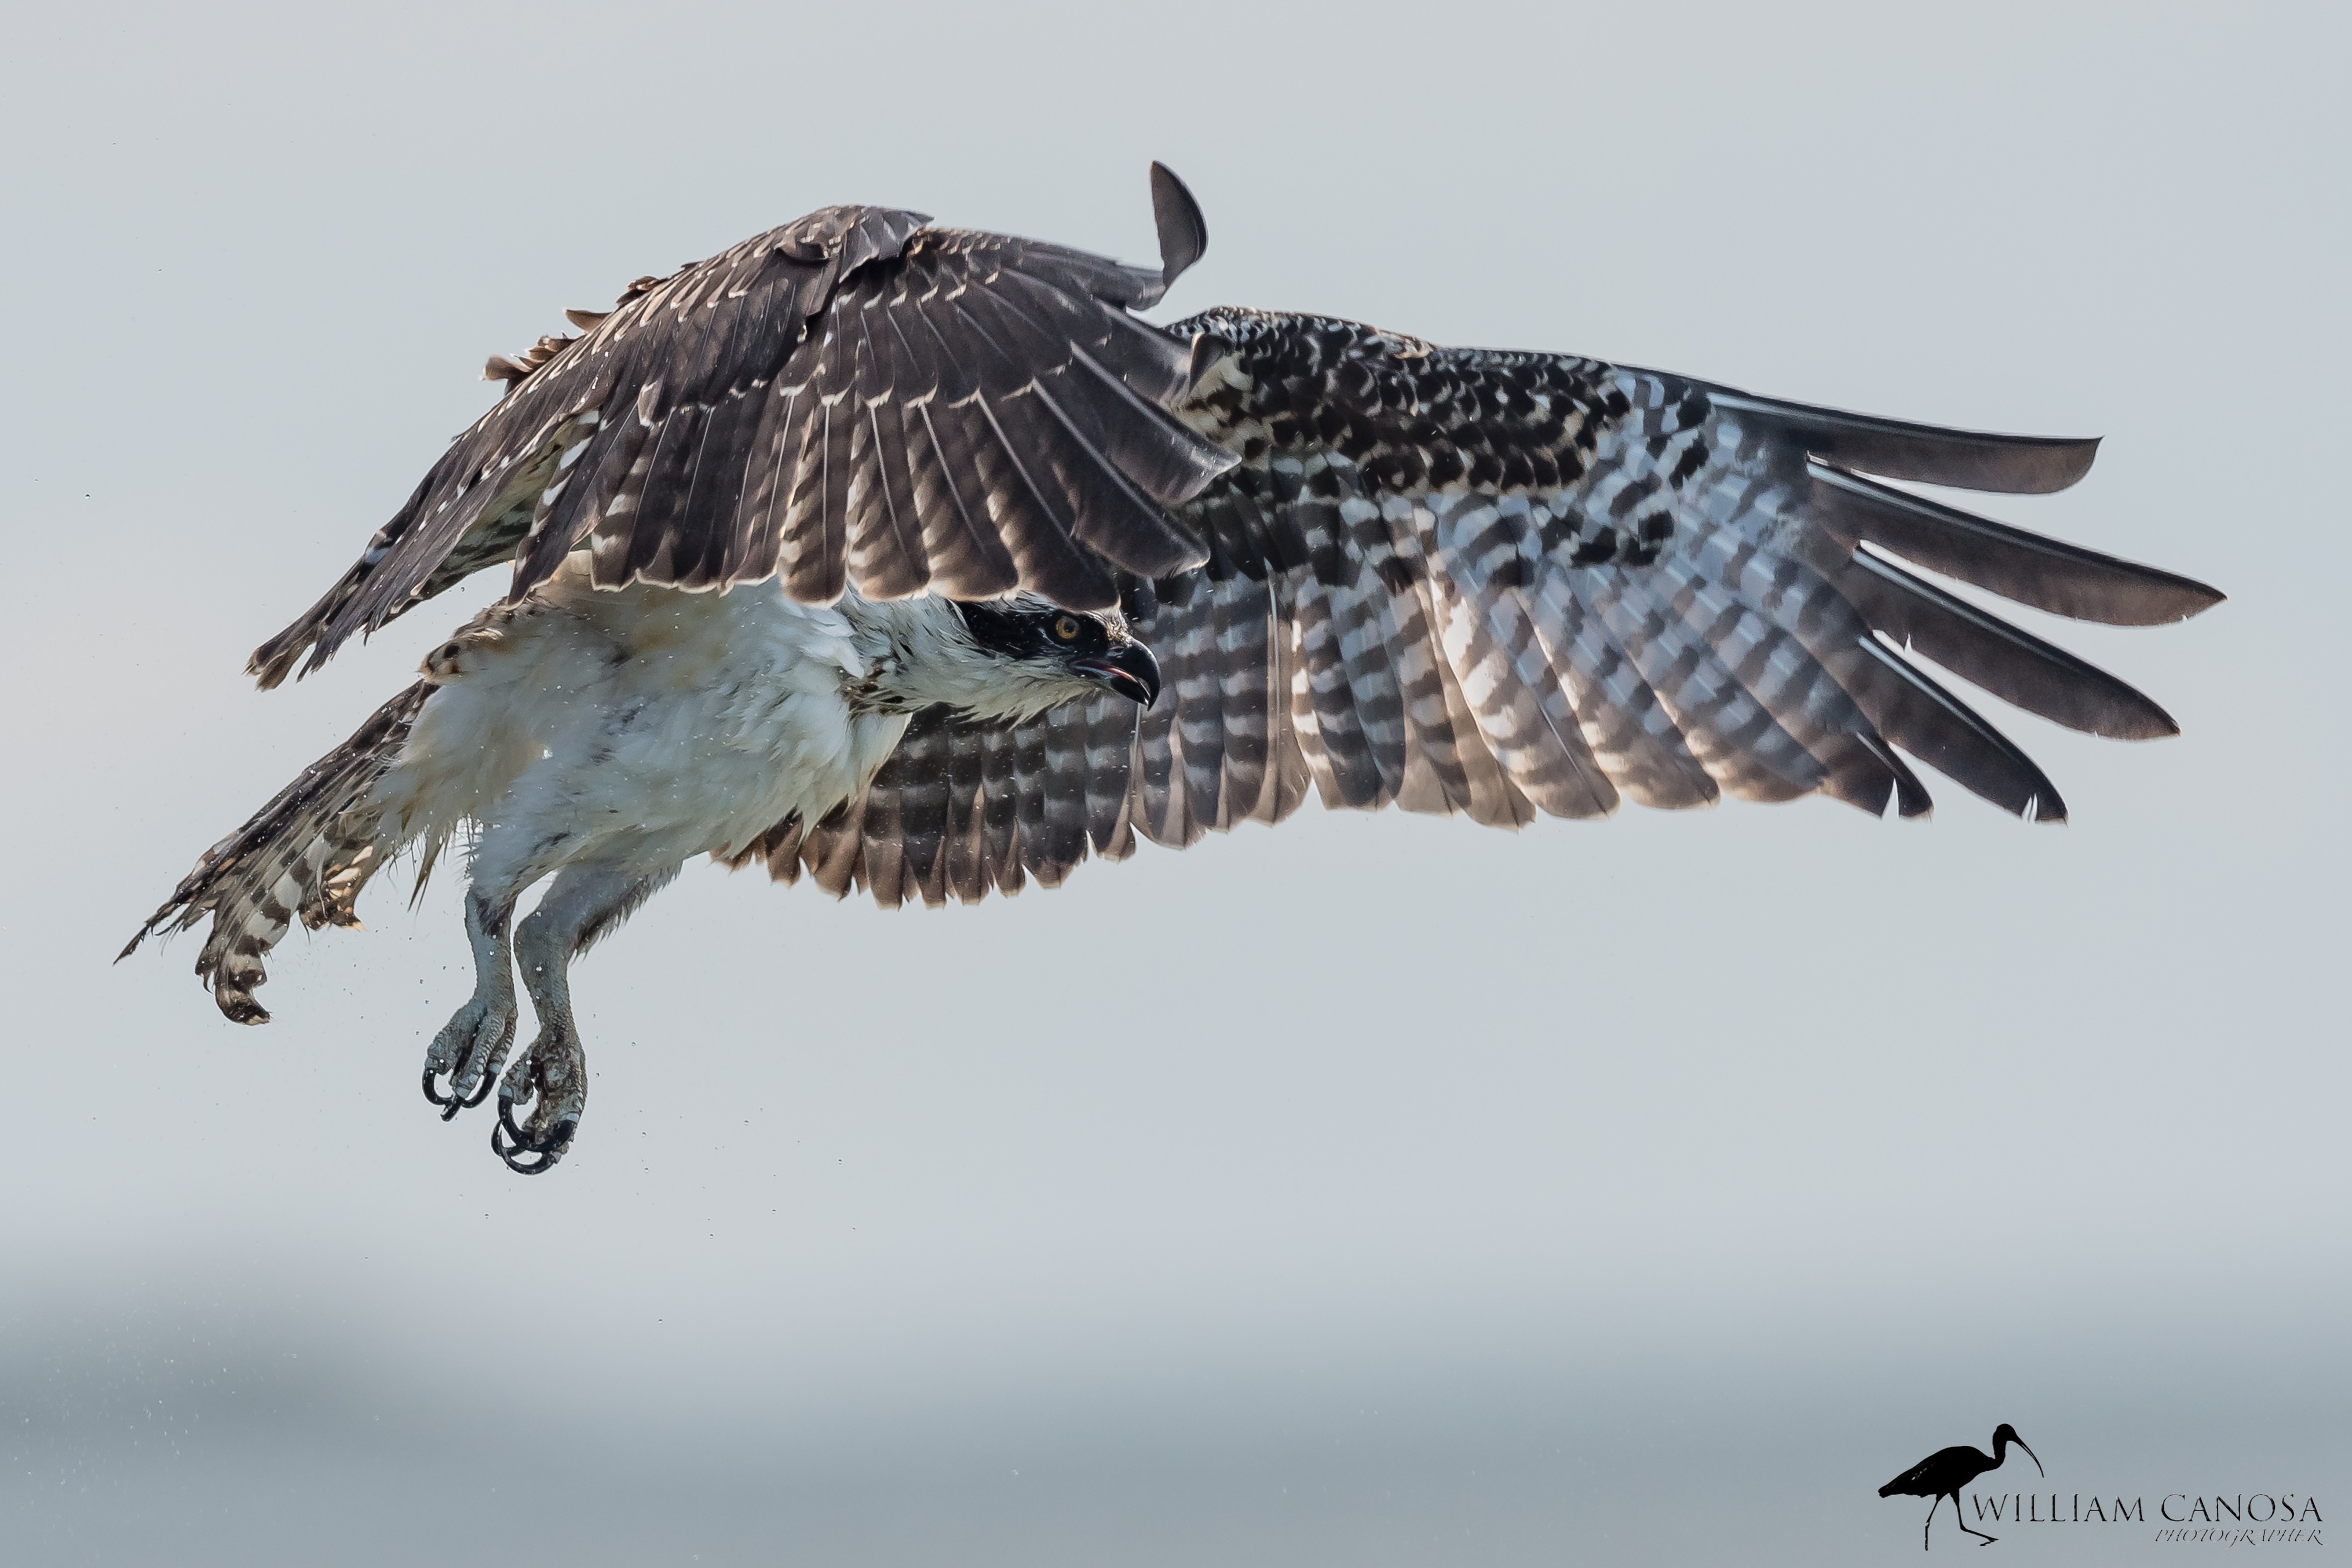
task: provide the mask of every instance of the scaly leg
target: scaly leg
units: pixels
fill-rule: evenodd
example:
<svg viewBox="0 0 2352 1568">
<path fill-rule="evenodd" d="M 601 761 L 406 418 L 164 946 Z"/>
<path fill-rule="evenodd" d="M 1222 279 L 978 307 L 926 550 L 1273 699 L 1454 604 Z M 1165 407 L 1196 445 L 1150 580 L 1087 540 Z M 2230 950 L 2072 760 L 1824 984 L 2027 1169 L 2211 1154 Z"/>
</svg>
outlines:
<svg viewBox="0 0 2352 1568">
<path fill-rule="evenodd" d="M 517 1017 L 511 959 L 511 896 L 502 904 L 478 888 L 468 892 L 465 903 L 465 925 L 477 967 L 474 995 L 458 1009 L 429 1047 L 423 1076 L 423 1092 L 429 1102 L 442 1108 L 445 1122 L 486 1098 L 512 1044 Z M 447 1094 L 440 1092 L 435 1081 L 445 1074 L 449 1078 Z"/>
<path fill-rule="evenodd" d="M 584 1109 L 587 1069 L 569 997 L 568 968 L 572 957 L 617 925 L 678 872 L 677 864 L 649 875 L 639 869 L 607 862 L 585 862 L 563 867 L 539 904 L 520 925 L 515 942 L 524 981 L 541 1026 L 541 1032 L 499 1084 L 499 1119 L 492 1133 L 492 1148 L 513 1170 L 529 1176 L 551 1168 L 567 1150 Z M 520 1123 L 515 1113 L 519 1102 L 530 1108 Z"/>
</svg>

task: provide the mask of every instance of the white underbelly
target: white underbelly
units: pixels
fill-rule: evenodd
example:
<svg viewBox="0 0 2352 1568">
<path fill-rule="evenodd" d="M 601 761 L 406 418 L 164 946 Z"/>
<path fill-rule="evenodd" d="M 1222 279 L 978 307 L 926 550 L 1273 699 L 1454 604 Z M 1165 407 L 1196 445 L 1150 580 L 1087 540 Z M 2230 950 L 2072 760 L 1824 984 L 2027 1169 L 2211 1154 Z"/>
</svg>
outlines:
<svg viewBox="0 0 2352 1568">
<path fill-rule="evenodd" d="M 814 819 L 861 792 L 906 726 L 904 717 L 853 716 L 838 688 L 813 693 L 766 670 L 735 671 L 710 686 L 683 691 L 630 691 L 598 710 L 516 781 L 510 800 L 549 829 L 561 823 L 597 840 L 623 837 L 645 840 L 649 852 L 670 861 L 712 850 L 737 850 L 794 811 Z"/>
<path fill-rule="evenodd" d="M 389 788 L 405 794 L 411 832 L 446 833 L 462 819 L 480 827 L 479 858 L 512 862 L 515 874 L 535 876 L 561 862 L 608 858 L 655 869 L 708 851 L 736 851 L 793 812 L 813 821 L 861 792 L 904 731 L 905 717 L 853 711 L 845 689 L 865 671 L 840 612 L 786 601 L 773 582 L 698 595 L 646 587 L 600 593 L 559 576 L 545 597 L 428 701 Z"/>
</svg>

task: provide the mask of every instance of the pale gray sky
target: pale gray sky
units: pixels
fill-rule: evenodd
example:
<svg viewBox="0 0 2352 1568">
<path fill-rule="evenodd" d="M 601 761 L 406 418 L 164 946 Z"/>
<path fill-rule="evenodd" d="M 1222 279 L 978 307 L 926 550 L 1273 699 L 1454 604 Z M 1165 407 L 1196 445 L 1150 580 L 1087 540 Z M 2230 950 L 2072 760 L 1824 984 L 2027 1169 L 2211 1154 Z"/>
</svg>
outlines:
<svg viewBox="0 0 2352 1568">
<path fill-rule="evenodd" d="M 0 974 L 15 1014 L 0 1053 L 0 1557 L 57 1563 L 1874 1563 L 1915 1551 L 1922 1506 L 1874 1488 L 1926 1452 L 2016 1423 L 2064 1492 L 2298 1491 L 2352 1509 L 2352 1185 L 2341 990 L 2346 188 L 2345 13 L 2332 7 L 1426 6 L 492 7 L 54 7 L 15 23 L 0 70 L 6 446 L 9 865 Z M 1997 515 L 2216 582 L 2231 601 L 2185 627 L 2054 633 L 2165 702 L 2186 736 L 2127 747 L 2000 713 L 2068 795 L 2071 827 L 2024 828 L 1944 783 L 1931 824 L 1878 823 L 1828 803 L 1539 825 L 1516 837 L 1423 819 L 1306 816 L 971 911 L 884 913 L 698 865 L 577 973 L 594 1088 L 582 1141 L 547 1180 L 509 1176 L 478 1115 L 445 1128 L 415 1092 L 422 1047 L 467 988 L 453 887 L 371 892 L 367 930 L 281 948 L 262 1031 L 226 1024 L 187 975 L 193 943 L 107 962 L 196 854 L 357 722 L 493 584 L 415 615 L 293 689 L 251 692 L 244 653 L 311 600 L 491 393 L 475 371 L 625 285 L 825 202 L 863 199 L 1148 258 L 1148 158 L 1181 171 L 1209 214 L 1212 249 L 1169 304 L 1313 308 L 1446 340 L 1576 350 L 1905 418 L 2108 439 L 2084 486 Z M 2134 1563 L 2158 1552 L 2152 1528 L 2000 1528 L 2009 1560 Z"/>
</svg>

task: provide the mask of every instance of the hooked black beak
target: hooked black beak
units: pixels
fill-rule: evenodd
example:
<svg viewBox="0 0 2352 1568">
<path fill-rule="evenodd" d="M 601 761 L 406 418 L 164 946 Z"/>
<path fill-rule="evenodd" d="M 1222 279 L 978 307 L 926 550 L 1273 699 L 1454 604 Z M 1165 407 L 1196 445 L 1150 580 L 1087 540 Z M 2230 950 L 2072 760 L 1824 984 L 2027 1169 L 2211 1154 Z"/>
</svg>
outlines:
<svg viewBox="0 0 2352 1568">
<path fill-rule="evenodd" d="M 2018 1447 L 2025 1450 L 2033 1459 L 2039 1470 L 2046 1479 L 2046 1470 L 2041 1465 L 2038 1458 L 2021 1437 L 2012 1437 Z"/>
<path fill-rule="evenodd" d="M 1142 708 L 1149 709 L 1156 700 L 1162 685 L 1158 662 L 1146 644 L 1130 640 L 1104 653 L 1078 660 L 1073 667 L 1113 692 L 1135 701 Z"/>
</svg>

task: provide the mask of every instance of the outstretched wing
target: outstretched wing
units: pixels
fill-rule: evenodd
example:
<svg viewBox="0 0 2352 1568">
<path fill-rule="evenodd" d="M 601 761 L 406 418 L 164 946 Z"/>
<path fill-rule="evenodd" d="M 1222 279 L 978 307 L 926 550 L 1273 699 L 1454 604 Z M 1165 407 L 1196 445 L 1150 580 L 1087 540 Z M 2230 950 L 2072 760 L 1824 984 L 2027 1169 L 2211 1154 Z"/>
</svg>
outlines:
<svg viewBox="0 0 2352 1568">
<path fill-rule="evenodd" d="M 1088 853 L 1123 857 L 1138 834 L 1176 846 L 1243 821 L 1280 821 L 1312 789 L 1328 806 L 1462 813 L 1491 824 L 1603 814 L 1625 799 L 1664 809 L 1824 792 L 1874 811 L 1929 809 L 1907 753 L 2007 810 L 2049 822 L 2065 816 L 2060 794 L 2033 762 L 1916 662 L 1921 655 L 2014 705 L 2090 733 L 2139 739 L 2176 732 L 2167 714 L 2128 685 L 1916 576 L 1895 558 L 2063 616 L 2145 625 L 2194 615 L 2221 596 L 2204 585 L 1989 522 L 1862 476 L 2014 494 L 2063 489 L 2088 469 L 2095 443 L 1970 434 L 1801 407 L 1678 377 L 1562 356 L 1442 349 L 1343 321 L 1221 310 L 1183 322 L 1202 369 L 1179 414 L 1240 460 L 1178 515 L 1208 548 L 1201 569 L 1121 583 L 1133 629 L 1160 655 L 1165 695 L 1139 722 L 1118 698 L 1098 699 L 1007 730 L 924 716 L 863 800 L 824 824 L 788 825 L 757 848 L 780 877 L 807 868 L 835 892 L 865 884 L 885 904 L 1055 883 Z"/>
<path fill-rule="evenodd" d="M 478 569 L 513 559 L 520 595 L 586 539 L 600 587 L 642 580 L 699 589 L 778 575 L 794 599 L 826 603 L 848 587 L 876 600 L 929 591 L 977 599 L 1024 587 L 1076 608 L 1106 608 L 1115 601 L 1114 570 L 1160 575 L 1199 563 L 1197 546 L 1165 517 L 1232 461 L 1166 414 L 1191 382 L 1188 344 L 1133 318 L 1202 252 L 1206 234 L 1189 193 L 1156 164 L 1152 183 L 1164 257 L 1160 269 L 1134 269 L 1076 250 L 998 235 L 928 227 L 922 214 L 872 207 L 825 208 L 661 279 L 640 279 L 608 314 L 571 313 L 583 332 L 488 366 L 509 394 L 455 443 L 350 570 L 312 610 L 254 653 L 249 672 L 274 686 L 307 651 L 314 669 L 353 632 L 370 631 Z"/>
</svg>

